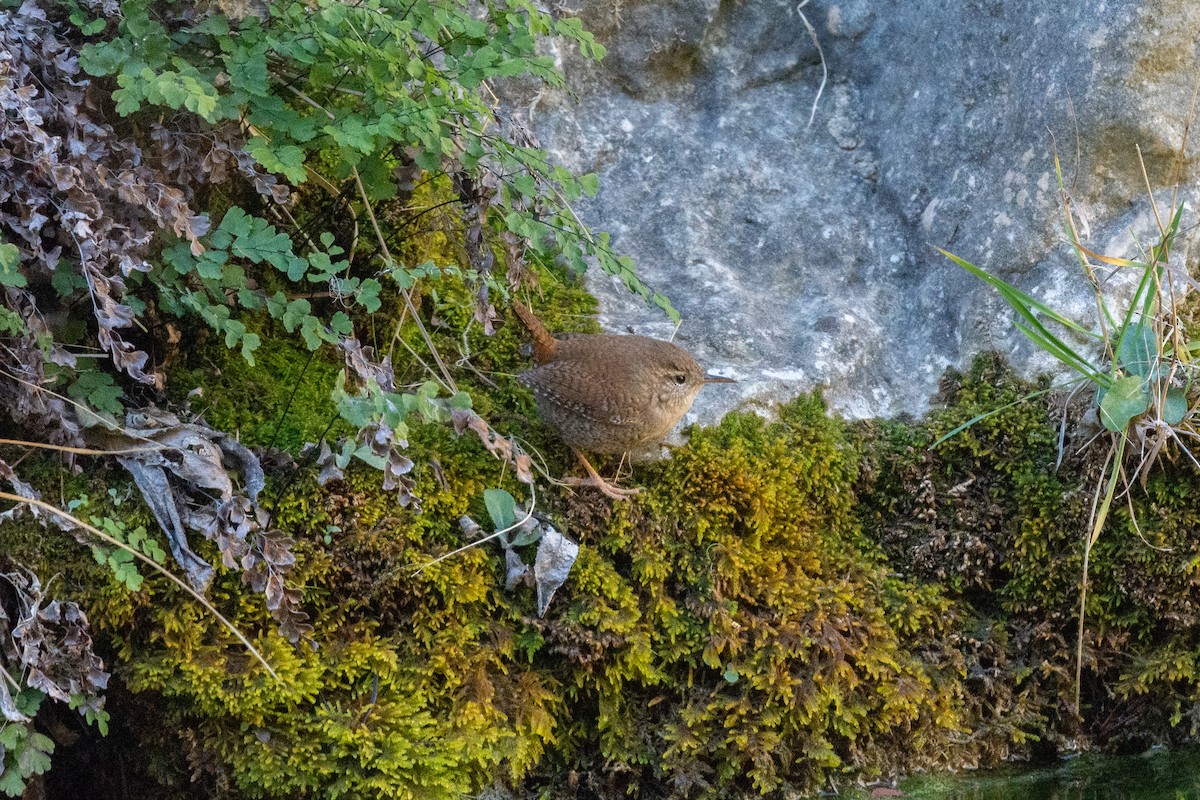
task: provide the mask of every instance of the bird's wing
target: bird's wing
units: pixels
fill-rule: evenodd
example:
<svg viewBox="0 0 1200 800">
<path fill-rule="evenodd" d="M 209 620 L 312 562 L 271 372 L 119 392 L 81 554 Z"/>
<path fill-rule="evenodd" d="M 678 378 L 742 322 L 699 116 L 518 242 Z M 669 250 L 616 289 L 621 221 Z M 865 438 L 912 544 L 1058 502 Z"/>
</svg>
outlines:
<svg viewBox="0 0 1200 800">
<path fill-rule="evenodd" d="M 518 378 L 538 396 L 570 410 L 583 418 L 608 425 L 626 425 L 631 421 L 622 417 L 616 412 L 622 405 L 613 401 L 614 381 L 597 381 L 594 373 L 583 368 L 577 362 L 562 360 L 550 362 L 520 374 Z"/>
</svg>

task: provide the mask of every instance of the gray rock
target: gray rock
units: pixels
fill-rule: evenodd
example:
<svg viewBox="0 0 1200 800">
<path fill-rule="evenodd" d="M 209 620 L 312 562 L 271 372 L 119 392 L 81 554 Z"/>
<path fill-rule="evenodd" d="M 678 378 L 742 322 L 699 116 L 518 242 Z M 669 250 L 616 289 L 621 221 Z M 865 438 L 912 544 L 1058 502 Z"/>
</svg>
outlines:
<svg viewBox="0 0 1200 800">
<path fill-rule="evenodd" d="M 600 195 L 579 210 L 589 224 L 612 232 L 618 249 L 633 256 L 644 279 L 670 296 L 685 318 L 675 338 L 712 370 L 739 378 L 738 391 L 722 386 L 704 392 L 692 415 L 707 422 L 745 399 L 773 400 L 822 384 L 833 407 L 852 417 L 924 412 L 945 367 L 962 365 L 983 348 L 1000 348 L 1029 368 L 1045 367 L 1010 326 L 1011 316 L 996 294 L 939 255 L 932 245 L 947 248 L 1090 323 L 1095 306 L 1076 260 L 1062 240 L 1063 213 L 1053 162 L 1055 143 L 1091 248 L 1133 256 L 1131 229 L 1147 244 L 1155 230 L 1137 147 L 1156 190 L 1182 182 L 1180 200 L 1197 200 L 1197 170 L 1176 160 L 1199 68 L 1200 5 L 1187 0 L 1087 0 L 1054 4 L 1038 0 L 915 0 L 883 5 L 863 0 L 809 3 L 804 9 L 827 61 L 828 83 L 808 124 L 822 76 L 820 54 L 792 1 L 584 0 L 579 16 L 610 50 L 602 65 L 585 63 L 565 48 L 559 55 L 578 103 L 560 94 L 523 99 L 542 144 L 567 167 L 601 176 Z M 667 338 L 676 332 L 665 318 L 595 271 L 590 277 L 607 327 Z"/>
</svg>

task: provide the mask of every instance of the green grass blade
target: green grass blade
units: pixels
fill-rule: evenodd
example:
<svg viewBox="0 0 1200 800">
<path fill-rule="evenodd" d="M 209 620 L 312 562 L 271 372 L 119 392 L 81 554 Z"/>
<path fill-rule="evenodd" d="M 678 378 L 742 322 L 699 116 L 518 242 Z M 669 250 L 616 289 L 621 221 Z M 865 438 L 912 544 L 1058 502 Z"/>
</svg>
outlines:
<svg viewBox="0 0 1200 800">
<path fill-rule="evenodd" d="M 1037 346 L 1067 366 L 1101 386 L 1107 387 L 1113 379 L 1100 371 L 1068 345 L 1048 331 L 1034 318 L 1029 326 L 1017 320 L 1012 324 Z"/>
<path fill-rule="evenodd" d="M 992 275 L 986 271 L 945 250 L 935 247 L 939 252 L 970 273 L 997 289 L 1010 305 L 1024 316 L 1031 315 L 1036 312 L 1073 331 L 1090 338 L 1099 339 L 1098 334 L 1088 330 L 1003 280 Z"/>
<path fill-rule="evenodd" d="M 1055 387 L 1050 387 L 1043 389 L 1037 390 L 1018 399 L 999 407 L 980 414 L 954 428 L 954 429 L 940 437 L 927 448 L 933 450 L 946 441 L 975 424 L 990 417 L 1003 412 L 1020 404 L 1053 391 Z"/>
</svg>

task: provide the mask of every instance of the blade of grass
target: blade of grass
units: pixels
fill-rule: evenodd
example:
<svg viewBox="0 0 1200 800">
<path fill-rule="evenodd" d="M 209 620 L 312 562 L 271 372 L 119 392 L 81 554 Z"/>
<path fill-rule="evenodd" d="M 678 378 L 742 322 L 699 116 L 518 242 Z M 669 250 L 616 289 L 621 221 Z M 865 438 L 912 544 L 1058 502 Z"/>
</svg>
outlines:
<svg viewBox="0 0 1200 800">
<path fill-rule="evenodd" d="M 1038 312 L 1072 331 L 1100 340 L 1098 335 L 1085 329 L 1073 321 L 1002 280 L 991 275 L 984 270 L 940 248 L 935 248 L 958 265 L 995 288 L 1004 300 L 1026 321 L 1014 323 L 1033 343 L 1066 365 L 1102 385 L 1107 387 L 1112 380 L 1100 372 L 1085 358 L 1078 353 L 1068 344 L 1048 330 L 1038 317 Z"/>
<path fill-rule="evenodd" d="M 1079 617 L 1078 622 L 1074 704 L 1076 716 L 1080 716 L 1082 666 L 1087 595 L 1089 576 L 1090 553 L 1106 521 L 1114 496 L 1123 458 L 1126 440 L 1125 435 L 1119 435 L 1115 444 L 1110 449 L 1105 464 L 1105 469 L 1110 471 L 1103 500 L 1093 512 L 1093 523 L 1085 544 L 1081 579 Z M 1099 499 L 1099 489 L 1102 484 L 1098 483 L 1096 498 Z"/>
<path fill-rule="evenodd" d="M 1017 320 L 1012 324 L 1036 345 L 1067 366 L 1104 388 L 1110 388 L 1113 381 L 1112 377 L 1101 372 L 1066 344 L 1051 334 L 1034 319 L 1032 328 Z"/>
<path fill-rule="evenodd" d="M 1022 292 L 1003 280 L 992 275 L 986 271 L 943 249 L 935 246 L 936 250 L 972 274 L 996 288 L 1014 308 L 1025 315 L 1036 311 L 1075 332 L 1090 338 L 1099 339 L 1099 335 L 1083 327 L 1032 297 Z M 1014 304 L 1011 298 L 1016 298 L 1020 303 Z"/>
<path fill-rule="evenodd" d="M 1054 387 L 1048 387 L 1033 392 L 1004 405 L 978 415 L 956 427 L 952 430 L 940 437 L 927 448 L 932 450 L 964 430 L 983 420 L 991 417 L 1027 401 L 1046 394 L 1054 390 Z"/>
</svg>

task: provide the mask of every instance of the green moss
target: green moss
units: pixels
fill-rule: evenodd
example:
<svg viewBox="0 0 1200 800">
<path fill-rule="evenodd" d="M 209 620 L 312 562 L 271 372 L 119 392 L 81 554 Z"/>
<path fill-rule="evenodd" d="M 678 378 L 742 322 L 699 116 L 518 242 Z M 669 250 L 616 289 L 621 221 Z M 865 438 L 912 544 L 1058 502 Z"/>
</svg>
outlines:
<svg viewBox="0 0 1200 800">
<path fill-rule="evenodd" d="M 488 544 L 418 569 L 461 544 L 460 516 L 486 519 L 481 492 L 499 485 L 524 498 L 525 488 L 469 434 L 458 438 L 444 426 L 414 426 L 409 449 L 422 510 L 400 507 L 365 467 L 321 488 L 304 467 L 274 476 L 267 494 L 276 525 L 297 542 L 293 575 L 315 624 L 317 650 L 283 644 L 263 603 L 234 573 L 220 573 L 210 599 L 260 646 L 284 681 L 278 684 L 201 608 L 153 577 L 135 596 L 123 591 L 70 537 L 48 536 L 29 526 L 6 526 L 0 544 L 24 562 L 55 567 L 88 606 L 127 694 L 111 711 L 158 721 L 139 735 L 157 777 L 187 786 L 191 768 L 243 797 L 461 797 L 499 780 L 529 793 L 556 795 L 582 779 L 597 793 L 663 798 L 779 796 L 898 771 L 991 763 L 1082 735 L 1105 741 L 1181 738 L 1200 720 L 1198 486 L 1182 461 L 1131 494 L 1139 526 L 1120 508 L 1093 551 L 1084 721 L 1068 714 L 1080 556 L 1094 470 L 1085 452 L 1058 461 L 1058 432 L 1045 403 L 1017 404 L 930 451 L 928 444 L 966 420 L 1028 394 L 1035 387 L 1015 379 L 997 359 L 981 359 L 968 374 L 948 378 L 942 408 L 925 421 L 846 424 L 828 416 L 818 395 L 780 406 L 774 423 L 741 412 L 693 435 L 668 461 L 640 467 L 634 477 L 645 493 L 614 507 L 590 494 L 538 493 L 557 526 L 582 545 L 577 563 L 544 619 L 537 619 L 532 589 L 505 590 L 500 550 Z M 567 463 L 567 452 L 532 421 L 532 403 L 511 376 L 523 367 L 521 330 L 511 324 L 470 344 L 472 364 L 495 385 L 461 374 L 493 424 Z M 261 410 L 293 394 L 292 372 L 307 354 L 265 352 L 281 366 L 278 375 L 239 372 L 239 356 L 217 361 L 231 388 L 257 380 L 253 394 L 205 391 L 210 416 L 259 443 L 272 441 L 278 417 Z M 284 415 L 288 448 L 317 437 L 327 425 L 324 389 L 303 387 Z M 90 474 L 66 491 L 103 497 L 115 475 Z M 577 295 L 551 293 L 541 310 L 562 321 Z M 443 318 L 466 325 L 462 304 L 443 293 Z"/>
<path fill-rule="evenodd" d="M 1182 739 L 1200 730 L 1200 675 L 1195 671 L 1200 617 L 1200 584 L 1196 581 L 1200 535 L 1200 487 L 1183 454 L 1150 475 L 1145 487 L 1134 485 L 1116 505 L 1091 554 L 1083 679 L 1083 719 L 1073 712 L 1075 652 L 1084 537 L 1091 528 L 1091 506 L 1108 439 L 1094 442 L 1077 406 L 1068 416 L 1070 433 L 1060 441 L 1061 398 L 1024 402 L 979 422 L 930 452 L 926 444 L 981 413 L 1002 407 L 1041 387 L 1017 380 L 997 357 L 984 357 L 964 376 L 951 376 L 943 396 L 948 405 L 922 425 L 864 425 L 865 482 L 858 487 L 866 529 L 902 575 L 948 588 L 967 605 L 964 653 L 979 734 L 995 735 L 990 750 L 1001 753 L 1025 750 L 1040 736 L 1042 748 L 1082 736 L 1100 745 L 1139 747 L 1151 742 Z"/>
<path fill-rule="evenodd" d="M 263 343 L 255 354 L 255 366 L 250 366 L 239 352 L 225 348 L 218 337 L 201 328 L 192 328 L 189 333 L 196 343 L 182 351 L 183 362 L 168 373 L 170 380 L 168 391 L 178 404 L 186 403 L 216 429 L 233 434 L 248 446 L 272 446 L 295 453 L 306 442 L 317 442 L 326 432 L 341 432 L 330 397 L 340 365 L 326 352 L 311 353 L 282 335 L 262 335 Z M 260 320 L 260 325 L 273 326 L 272 322 Z"/>
<path fill-rule="evenodd" d="M 907 757 L 919 761 L 936 758 L 933 729 L 953 730 L 959 725 L 956 694 L 934 688 L 947 677 L 912 654 L 912 642 L 901 642 L 895 620 L 916 606 L 935 624 L 918 636 L 928 645 L 943 633 L 945 600 L 888 578 L 873 555 L 859 551 L 852 487 L 858 460 L 841 424 L 827 418 L 819 398 L 805 397 L 783 407 L 774 425 L 748 414 L 732 414 L 714 429 L 693 431 L 692 442 L 643 476 L 647 495 L 619 509 L 610 528 L 594 543 L 605 558 L 604 581 L 587 580 L 597 568 L 585 563 L 573 588 L 576 597 L 559 633 L 551 626 L 551 639 L 590 640 L 575 658 L 588 677 L 578 681 L 572 695 L 598 708 L 598 748 L 608 763 L 642 776 L 634 785 L 691 787 L 679 794 L 711 796 L 814 788 L 831 772 L 881 769 Z M 901 730 L 908 740 L 907 756 L 899 755 L 887 742 Z M 605 595 L 625 601 L 614 608 Z"/>
</svg>

